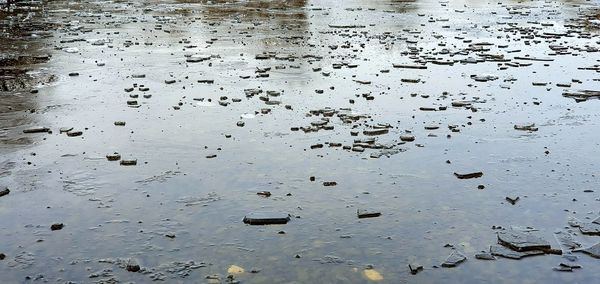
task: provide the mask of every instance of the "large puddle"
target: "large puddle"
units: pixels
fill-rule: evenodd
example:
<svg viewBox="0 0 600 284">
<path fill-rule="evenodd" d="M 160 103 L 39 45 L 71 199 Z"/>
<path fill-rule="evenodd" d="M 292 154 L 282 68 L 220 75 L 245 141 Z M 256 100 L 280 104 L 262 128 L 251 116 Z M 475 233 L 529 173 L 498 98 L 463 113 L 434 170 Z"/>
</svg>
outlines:
<svg viewBox="0 0 600 284">
<path fill-rule="evenodd" d="M 598 137 L 600 97 L 598 1 L 316 1 L 48 1 L 2 13 L 0 112 L 0 190 L 11 189 L 0 201 L 0 282 L 109 283 L 163 281 L 167 283 L 434 283 L 447 282 L 474 283 L 591 283 L 599 279 L 598 259 L 572 248 L 586 248 L 600 242 L 600 224 L 592 223 L 600 214 Z M 506 232 L 540 237 L 554 249 L 519 260 L 496 256 L 494 261 L 474 257 L 498 245 L 498 235 Z M 249 226 L 242 221 L 247 214 L 259 211 L 279 212 L 292 217 L 286 225 Z M 453 251 L 467 258 L 453 267 L 442 265 Z M 358 218 L 357 210 L 368 210 L 370 218 Z M 408 265 L 424 267 L 413 276 Z M 51 230 L 51 224 L 64 224 L 61 230 Z"/>
</svg>

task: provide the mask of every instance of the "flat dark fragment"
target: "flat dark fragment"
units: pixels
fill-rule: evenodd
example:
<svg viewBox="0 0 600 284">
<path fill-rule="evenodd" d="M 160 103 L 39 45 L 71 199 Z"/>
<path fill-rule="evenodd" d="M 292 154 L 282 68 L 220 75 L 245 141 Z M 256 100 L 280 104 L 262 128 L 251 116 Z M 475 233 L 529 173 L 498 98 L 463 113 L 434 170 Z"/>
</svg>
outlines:
<svg viewBox="0 0 600 284">
<path fill-rule="evenodd" d="M 68 133 L 67 131 L 67 136 L 71 137 L 75 137 L 80 136 L 84 133 L 81 131 L 69 131 Z"/>
<path fill-rule="evenodd" d="M 50 228 L 51 228 L 52 231 L 60 230 L 65 226 L 61 223 L 54 223 L 56 224 L 52 224 Z"/>
<path fill-rule="evenodd" d="M 8 188 L 4 188 L 6 189 L 0 190 L 0 197 L 7 195 L 11 192 L 10 191 Z"/>
<path fill-rule="evenodd" d="M 483 176 L 483 173 L 481 172 L 476 172 L 463 174 L 457 173 L 455 171 L 454 175 L 459 179 L 464 179 L 479 178 Z"/>
<path fill-rule="evenodd" d="M 394 68 L 414 69 L 427 69 L 427 66 L 423 65 L 419 65 L 401 64 L 392 64 Z"/>
<path fill-rule="evenodd" d="M 515 259 L 520 259 L 524 257 L 539 255 L 541 255 L 545 254 L 543 251 L 539 250 L 528 251 L 520 252 L 514 251 L 502 246 L 498 246 L 494 245 L 490 247 L 490 253 L 495 256 L 506 257 L 504 258 Z"/>
<path fill-rule="evenodd" d="M 533 235 L 520 232 L 518 231 L 510 230 L 508 231 L 502 231 L 497 233 L 498 239 L 498 243 L 513 250 L 521 252 L 525 251 L 546 250 L 550 250 L 551 248 L 550 244 L 546 241 L 540 238 Z"/>
<path fill-rule="evenodd" d="M 377 211 L 361 209 L 359 209 L 358 208 L 357 213 L 358 218 L 370 218 L 377 217 L 381 216 L 381 213 Z"/>
<path fill-rule="evenodd" d="M 281 224 L 286 224 L 290 219 L 289 215 L 284 213 L 272 212 L 251 212 L 244 217 L 243 222 L 247 224 L 254 225 L 260 225 Z"/>
<path fill-rule="evenodd" d="M 373 136 L 386 134 L 390 131 L 387 129 L 376 129 L 374 130 L 365 130 L 363 131 L 363 135 L 369 136 Z"/>
<path fill-rule="evenodd" d="M 509 196 L 505 197 L 506 200 L 513 205 L 517 203 L 516 202 L 521 198 L 518 196 Z"/>
<path fill-rule="evenodd" d="M 50 129 L 46 127 L 34 127 L 36 128 L 32 128 L 23 130 L 23 133 L 46 133 L 50 131 Z"/>
<path fill-rule="evenodd" d="M 120 165 L 125 166 L 133 166 L 137 165 L 137 160 L 133 159 L 131 160 L 122 160 L 120 161 Z"/>
</svg>

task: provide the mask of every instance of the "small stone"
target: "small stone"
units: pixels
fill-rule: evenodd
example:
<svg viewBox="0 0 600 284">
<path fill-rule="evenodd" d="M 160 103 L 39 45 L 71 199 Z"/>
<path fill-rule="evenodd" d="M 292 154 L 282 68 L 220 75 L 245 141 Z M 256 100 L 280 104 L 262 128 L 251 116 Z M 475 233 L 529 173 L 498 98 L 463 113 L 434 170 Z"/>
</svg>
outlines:
<svg viewBox="0 0 600 284">
<path fill-rule="evenodd" d="M 10 191 L 8 188 L 4 188 L 6 189 L 0 190 L 0 197 L 7 195 L 11 192 Z"/>
<path fill-rule="evenodd" d="M 546 241 L 540 238 L 530 234 L 528 234 L 513 230 L 503 231 L 497 233 L 498 241 L 500 244 L 516 251 L 522 252 L 523 251 L 546 250 L 551 248 L 550 244 Z"/>
<path fill-rule="evenodd" d="M 595 258 L 600 258 L 600 243 L 598 243 L 588 248 L 587 248 L 575 250 L 573 251 L 581 252 L 585 253 Z"/>
<path fill-rule="evenodd" d="M 116 126 L 125 126 L 126 124 L 126 122 L 124 121 L 115 121 L 114 124 Z"/>
<path fill-rule="evenodd" d="M 401 141 L 407 142 L 411 142 L 415 140 L 415 136 L 406 134 L 405 135 L 401 135 L 400 137 Z"/>
<path fill-rule="evenodd" d="M 514 125 L 514 129 L 516 130 L 527 131 L 537 131 L 538 129 L 538 128 L 534 126 L 536 125 L 532 123 L 532 124 Z"/>
<path fill-rule="evenodd" d="M 262 196 L 267 197 L 271 196 L 271 192 L 267 191 L 259 191 L 261 192 L 257 192 L 257 196 L 258 195 Z"/>
<path fill-rule="evenodd" d="M 23 133 L 47 133 L 51 130 L 49 128 L 45 127 L 36 127 L 32 128 L 23 130 Z"/>
<path fill-rule="evenodd" d="M 81 131 L 76 131 L 70 130 L 72 131 L 67 132 L 67 136 L 72 137 L 77 137 L 82 135 L 84 133 Z"/>
<path fill-rule="evenodd" d="M 3 253 L 0 253 L 0 260 L 4 260 L 6 257 L 7 256 Z"/>
<path fill-rule="evenodd" d="M 564 263 L 560 263 L 559 266 L 562 267 L 567 267 L 573 269 L 580 269 L 581 267 L 580 265 L 576 264 L 572 265 Z"/>
<path fill-rule="evenodd" d="M 482 252 L 475 255 L 476 260 L 477 259 L 484 260 L 496 260 L 496 258 L 490 253 L 486 252 Z"/>
<path fill-rule="evenodd" d="M 121 155 L 115 152 L 116 153 L 111 154 L 107 154 L 106 157 L 108 161 L 117 161 L 121 159 Z"/>
<path fill-rule="evenodd" d="M 418 264 L 412 263 L 408 265 L 411 273 L 412 274 L 414 275 L 423 270 L 423 266 Z"/>
<path fill-rule="evenodd" d="M 337 182 L 333 181 L 325 181 L 327 182 L 323 182 L 323 186 L 329 187 L 330 186 L 336 186 L 337 184 Z"/>
<path fill-rule="evenodd" d="M 594 223 L 597 220 L 594 220 L 594 222 L 588 223 L 583 223 L 583 222 L 579 224 L 579 228 L 582 234 L 589 235 L 600 236 L 600 224 Z"/>
<path fill-rule="evenodd" d="M 455 171 L 454 175 L 459 179 L 464 179 L 479 178 L 483 176 L 483 173 L 481 172 L 475 172 L 463 174 L 457 173 Z"/>
<path fill-rule="evenodd" d="M 571 267 L 557 266 L 559 267 L 553 267 L 554 272 L 555 271 L 562 272 L 571 272 L 573 271 Z"/>
<path fill-rule="evenodd" d="M 390 131 L 388 129 L 385 128 L 383 129 L 364 130 L 363 132 L 363 135 L 369 136 L 373 136 L 386 134 Z"/>
<path fill-rule="evenodd" d="M 126 269 L 127 271 L 132 272 L 136 272 L 140 271 L 141 268 L 140 267 L 138 264 L 127 264 Z"/>
<path fill-rule="evenodd" d="M 73 130 L 73 127 L 63 127 L 59 129 L 59 133 L 66 133 Z"/>
<path fill-rule="evenodd" d="M 274 212 L 268 212 L 262 211 L 264 212 L 252 212 L 246 215 L 243 220 L 244 223 L 252 225 L 260 225 L 281 224 L 286 224 L 290 219 L 289 215 L 284 213 Z"/>
<path fill-rule="evenodd" d="M 125 159 L 120 161 L 120 165 L 125 166 L 133 166 L 137 165 L 137 160 L 135 159 L 125 160 Z"/>
<path fill-rule="evenodd" d="M 64 225 L 61 223 L 54 223 L 56 224 L 52 224 L 51 227 L 50 227 L 52 231 L 60 230 L 63 229 Z"/>
<path fill-rule="evenodd" d="M 377 211 L 361 209 L 359 209 L 358 208 L 357 213 L 358 218 L 370 218 L 377 217 L 381 216 L 381 213 Z"/>
<path fill-rule="evenodd" d="M 506 200 L 513 205 L 520 199 L 519 196 L 509 196 L 505 197 Z"/>
<path fill-rule="evenodd" d="M 514 251 L 505 247 L 501 246 L 490 246 L 490 253 L 495 256 L 499 256 L 512 259 L 521 259 L 521 258 L 530 256 L 541 255 L 545 254 L 544 251 L 540 250 L 525 251 L 521 252 Z"/>
<path fill-rule="evenodd" d="M 443 264 L 442 262 L 442 267 L 455 267 L 459 264 L 467 260 L 467 257 L 463 254 L 460 252 L 456 250 L 454 250 L 447 258 Z"/>
<path fill-rule="evenodd" d="M 244 127 L 245 123 L 243 121 L 239 121 L 235 124 L 239 127 Z"/>
</svg>

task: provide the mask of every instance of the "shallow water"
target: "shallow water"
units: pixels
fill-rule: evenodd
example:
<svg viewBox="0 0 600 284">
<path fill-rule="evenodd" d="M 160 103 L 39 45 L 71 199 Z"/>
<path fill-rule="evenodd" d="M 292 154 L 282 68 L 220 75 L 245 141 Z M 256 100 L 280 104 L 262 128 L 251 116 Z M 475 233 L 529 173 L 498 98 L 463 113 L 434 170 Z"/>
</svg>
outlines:
<svg viewBox="0 0 600 284">
<path fill-rule="evenodd" d="M 598 236 L 584 236 L 566 223 L 570 216 L 589 222 L 600 214 L 597 169 L 599 162 L 597 136 L 599 99 L 578 103 L 561 95 L 567 90 L 599 90 L 597 71 L 577 69 L 598 64 L 598 53 L 581 50 L 587 46 L 598 48 L 598 29 L 569 26 L 598 5 L 598 1 L 353 1 L 336 1 L 220 1 L 53 1 L 46 4 L 43 19 L 58 26 L 51 38 L 36 38 L 36 52 L 51 53 L 50 61 L 30 66 L 36 71 L 57 76 L 51 83 L 36 87 L 40 93 L 30 94 L 28 89 L 1 93 L 26 106 L 1 113 L 0 185 L 12 189 L 10 194 L 0 198 L 0 252 L 7 255 L 0 263 L 1 283 L 37 281 L 90 283 L 147 282 L 160 277 L 167 283 L 227 282 L 228 268 L 234 264 L 246 270 L 233 278 L 248 283 L 369 283 L 362 270 L 371 266 L 389 283 L 489 282 L 498 283 L 590 283 L 599 277 L 598 260 L 577 252 L 579 268 L 570 274 L 551 270 L 566 260 L 557 254 L 514 260 L 481 261 L 473 256 L 497 242 L 495 226 L 531 226 L 554 247 L 560 247 L 553 233 L 570 230 L 585 247 L 599 242 Z M 327 145 L 326 141 L 351 146 L 354 140 L 368 138 L 361 133 L 379 123 L 390 124 L 389 134 L 374 136 L 381 144 L 393 144 L 394 155 L 371 158 L 380 148 L 357 152 Z M 334 129 L 308 133 L 290 130 L 322 119 L 309 111 L 327 108 L 368 116 L 347 124 L 334 115 L 328 123 Z M 295 217 L 286 225 L 250 226 L 241 222 L 246 213 L 259 210 L 282 211 Z M 431 62 L 483 57 L 481 53 L 499 55 L 530 66 L 513 67 L 492 60 L 473 64 L 438 65 Z M 437 268 L 452 251 L 450 243 L 469 258 L 456 268 Z M 137 159 L 137 166 L 121 166 L 104 158 L 115 151 L 125 159 Z M 280 105 L 268 105 L 258 97 L 270 90 L 279 92 Z M 382 212 L 378 218 L 358 219 L 355 210 L 366 207 Z M 395 69 L 392 64 L 412 64 L 427 60 L 427 69 Z M 36 126 L 50 127 L 52 134 L 25 134 L 21 131 Z M 199 63 L 186 62 L 186 54 L 215 55 Z M 460 180 L 453 173 L 484 172 L 482 178 Z M 539 131 L 515 131 L 514 124 L 535 123 Z M 59 131 L 62 126 L 84 131 L 82 136 L 70 137 Z M 571 54 L 553 55 L 549 45 L 567 46 Z M 451 107 L 451 101 L 472 100 L 474 108 Z M 127 260 L 143 267 L 139 274 L 125 271 Z M 480 83 L 470 75 L 495 75 L 499 79 Z M 407 264 L 418 262 L 425 270 L 412 276 Z M 554 59 L 548 62 L 513 59 L 519 55 Z M 409 130 L 417 139 L 401 145 L 399 137 Z M 256 68 L 271 67 L 268 78 L 257 78 Z M 485 51 L 468 50 L 469 44 L 487 42 Z M 259 88 L 265 92 L 247 98 L 244 89 Z M 544 38 L 544 33 L 568 32 L 570 36 Z M 422 111 L 418 108 L 446 106 L 445 111 Z M 514 206 L 504 199 L 509 195 L 521 196 Z M 49 231 L 52 223 L 65 223 L 63 230 Z M 262 60 L 255 55 L 273 52 L 276 56 Z M 128 107 L 127 100 L 137 100 L 139 108 Z M 271 191 L 268 199 L 255 194 L 260 191 Z M 324 187 L 326 181 L 337 181 L 337 186 Z M 439 125 L 439 130 L 425 130 L 427 125 Z M 407 83 L 400 79 L 418 79 L 420 83 Z M 198 83 L 206 78 L 214 80 L 213 84 Z M 115 126 L 114 121 L 126 121 L 126 126 Z M 556 83 L 571 83 L 571 87 L 558 87 Z M 227 107 L 217 103 L 225 95 Z M 532 82 L 546 82 L 547 86 L 534 86 Z M 455 123 L 461 132 L 447 129 Z M 332 64 L 348 63 L 337 70 Z M 123 91 L 138 83 L 133 92 Z M 192 259 L 197 266 L 183 265 Z M 310 149 L 321 142 L 324 148 Z M 219 280 L 206 278 L 217 273 Z M 74 54 L 64 48 L 78 48 Z M 150 90 L 138 91 L 139 84 Z"/>
</svg>

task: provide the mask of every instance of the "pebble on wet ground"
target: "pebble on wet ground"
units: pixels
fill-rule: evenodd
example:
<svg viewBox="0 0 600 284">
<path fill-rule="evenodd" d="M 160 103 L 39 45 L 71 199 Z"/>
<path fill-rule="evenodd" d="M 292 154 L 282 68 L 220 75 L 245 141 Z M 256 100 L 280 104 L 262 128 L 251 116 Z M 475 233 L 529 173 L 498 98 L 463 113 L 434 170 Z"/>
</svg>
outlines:
<svg viewBox="0 0 600 284">
<path fill-rule="evenodd" d="M 526 79 L 524 84 L 534 92 L 549 92 L 554 88 L 563 88 L 556 94 L 564 96 L 555 101 L 549 96 L 544 96 L 544 104 L 537 98 L 529 99 L 527 92 L 516 91 L 525 102 L 518 102 L 519 109 L 529 114 L 527 107 L 550 105 L 554 108 L 565 110 L 568 114 L 561 113 L 561 120 L 554 120 L 547 109 L 533 109 L 538 113 L 543 113 L 548 123 L 539 123 L 543 130 L 551 133 L 543 139 L 552 139 L 553 128 L 564 125 L 575 126 L 575 124 L 565 124 L 563 119 L 582 109 L 572 106 L 574 102 L 580 103 L 600 98 L 600 91 L 588 89 L 598 79 L 577 79 L 561 78 L 557 83 L 540 70 L 554 66 L 560 66 L 560 70 L 570 68 L 561 62 L 561 56 L 584 57 L 586 53 L 597 52 L 597 34 L 588 28 L 598 26 L 597 14 L 589 15 L 584 19 L 563 22 L 539 23 L 534 21 L 538 16 L 528 11 L 551 11 L 547 21 L 554 21 L 561 10 L 552 10 L 553 4 L 549 2 L 540 3 L 532 2 L 530 7 L 522 8 L 518 5 L 498 3 L 502 11 L 508 10 L 508 15 L 497 15 L 495 11 L 490 18 L 492 26 L 476 23 L 471 17 L 468 22 L 472 27 L 467 29 L 454 25 L 453 19 L 443 19 L 426 13 L 414 15 L 410 12 L 403 12 L 403 15 L 419 17 L 426 20 L 419 27 L 395 30 L 391 27 L 384 26 L 392 31 L 380 32 L 380 24 L 376 21 L 377 17 L 368 18 L 373 24 L 368 25 L 361 21 L 364 12 L 373 13 L 386 12 L 380 17 L 395 16 L 396 3 L 388 10 L 377 11 L 380 8 L 348 8 L 343 11 L 353 14 L 346 19 L 352 19 L 357 23 L 332 23 L 320 26 L 312 17 L 306 19 L 301 18 L 283 26 L 285 30 L 275 37 L 269 39 L 269 50 L 251 51 L 250 56 L 240 52 L 240 61 L 243 67 L 237 69 L 229 56 L 202 54 L 206 51 L 222 51 L 220 32 L 227 28 L 227 48 L 235 49 L 237 43 L 241 47 L 245 47 L 252 37 L 262 33 L 257 30 L 265 27 L 272 30 L 277 29 L 258 20 L 250 22 L 243 21 L 247 12 L 251 14 L 262 9 L 250 9 L 244 12 L 236 12 L 234 17 L 215 20 L 213 13 L 207 16 L 199 14 L 181 19 L 186 26 L 198 21 L 208 26 L 214 38 L 204 38 L 197 43 L 190 38 L 178 39 L 183 46 L 183 53 L 179 48 L 171 50 L 179 65 L 188 69 L 183 72 L 201 76 L 192 79 L 177 74 L 176 70 L 161 70 L 161 76 L 154 76 L 145 68 L 154 64 L 142 64 L 138 67 L 125 71 L 123 77 L 128 80 L 127 85 L 117 85 L 119 96 L 124 96 L 116 110 L 123 109 L 146 119 L 152 118 L 147 114 L 156 112 L 161 119 L 175 116 L 174 111 L 188 118 L 195 107 L 206 116 L 209 105 L 219 106 L 219 119 L 215 119 L 215 126 L 225 120 L 226 128 L 220 133 L 229 132 L 234 133 L 225 136 L 231 141 L 265 142 L 256 137 L 275 137 L 265 129 L 281 127 L 279 135 L 295 135 L 293 140 L 305 142 L 302 147 L 313 149 L 310 154 L 324 160 L 332 157 L 339 160 L 338 153 L 349 154 L 351 158 L 362 159 L 373 164 L 383 162 L 373 160 L 384 156 L 388 157 L 411 149 L 422 148 L 438 142 L 437 137 L 443 137 L 454 140 L 478 138 L 477 125 L 491 129 L 516 130 L 524 132 L 505 131 L 511 136 L 518 136 L 522 139 L 536 139 L 537 133 L 531 133 L 539 130 L 535 123 L 515 124 L 511 122 L 494 120 L 493 114 L 504 113 L 505 109 L 494 109 L 508 100 L 500 95 L 485 93 L 504 89 L 519 88 L 514 82 Z M 144 34 L 137 34 L 135 38 L 120 39 L 116 34 L 95 32 L 89 26 L 100 24 L 107 18 L 113 24 L 113 16 L 111 12 L 104 12 L 92 20 L 86 13 L 72 15 L 74 22 L 58 21 L 57 34 L 63 35 L 55 48 L 62 54 L 66 53 L 70 56 L 84 56 L 86 64 L 90 61 L 87 57 L 90 50 L 86 50 L 83 44 L 90 44 L 96 48 L 104 47 L 102 61 L 110 62 L 109 67 L 120 68 L 111 61 L 111 50 L 115 50 L 115 54 L 129 48 L 164 47 L 161 42 L 150 42 L 161 38 L 157 36 L 138 39 Z M 474 258 L 482 260 L 494 260 L 496 256 L 515 259 L 537 255 L 564 253 L 561 249 L 552 248 L 547 241 L 529 232 L 503 229 L 496 233 L 499 245 L 490 246 L 489 251 L 477 253 Z M 177 16 L 164 17 L 155 15 L 161 11 L 160 7 L 147 4 L 149 8 L 138 9 L 145 14 L 152 15 L 141 19 L 134 15 L 121 18 L 122 22 L 152 23 L 154 31 L 177 34 Z M 252 225 L 284 224 L 291 220 L 289 214 L 273 212 L 253 212 L 244 217 L 243 222 Z M 573 223 L 568 231 L 574 234 L 592 238 L 600 234 L 600 220 Z M 559 236 L 560 242 L 563 247 L 567 244 L 569 250 L 588 254 L 593 257 L 600 258 L 600 243 L 586 248 L 574 240 Z M 443 78 L 436 78 L 440 71 L 455 70 L 465 78 L 461 87 L 458 78 L 456 82 L 462 93 L 451 93 L 452 86 L 443 86 Z M 286 84 L 280 84 L 282 77 L 291 74 L 297 78 L 310 77 L 305 88 L 293 88 L 300 91 L 291 95 L 283 90 L 266 90 L 267 86 L 274 82 L 279 86 L 300 86 L 290 77 L 284 77 Z M 90 79 L 90 86 L 99 80 L 93 72 L 82 72 L 78 65 L 72 67 L 79 72 L 62 71 L 61 76 L 67 75 L 72 77 L 65 84 L 81 83 L 84 79 Z M 283 54 L 279 48 L 278 39 L 302 47 L 302 51 L 318 50 L 319 46 L 327 49 L 323 54 Z M 388 114 L 377 113 L 378 107 L 394 103 L 391 97 L 402 99 L 410 106 L 410 110 L 404 112 L 398 103 L 398 112 L 402 115 L 397 121 L 388 109 L 383 108 Z M 314 18 L 336 19 L 337 9 L 319 7 L 317 1 L 314 6 L 298 9 L 303 14 L 308 11 L 322 15 Z M 371 56 L 390 49 L 401 55 L 392 62 L 386 60 L 383 65 L 373 69 L 371 65 L 378 56 Z M 454 249 L 442 266 L 453 267 L 467 260 L 466 255 Z M 482 42 L 469 38 L 470 28 L 476 28 L 478 34 L 488 32 L 497 37 L 491 42 Z M 126 117 L 134 126 L 139 124 L 136 117 L 124 116 L 107 118 L 101 125 L 109 125 L 111 121 L 116 126 L 126 126 L 125 121 L 114 121 Z M 121 154 L 115 153 L 106 155 L 107 161 L 120 161 L 120 165 L 127 166 L 137 165 L 137 159 L 121 159 Z M 381 281 L 384 277 L 370 266 L 361 273 L 370 281 Z M 27 127 L 23 131 L 21 127 L 15 128 L 17 132 L 30 133 L 53 133 L 49 127 Z M 23 84 L 31 95 L 46 95 L 44 85 Z M 361 219 L 381 216 L 381 212 L 372 210 L 357 209 L 357 216 Z M 187 98 L 184 90 L 199 86 L 206 89 L 199 91 L 205 98 Z M 352 183 L 348 181 L 339 188 L 333 188 L 321 192 L 340 194 L 340 198 L 344 198 L 344 190 L 352 188 Z M 281 197 L 277 189 L 272 189 L 276 195 L 270 198 L 252 198 L 256 202 L 279 202 L 288 198 Z M 457 179 L 468 179 L 481 178 L 484 172 L 453 173 Z M 85 133 L 70 127 L 62 127 L 59 131 L 69 137 L 79 137 Z M 587 66 L 577 67 L 578 75 L 585 72 L 598 73 L 600 69 L 597 64 L 591 63 Z M 527 205 L 533 205 L 533 198 L 529 198 L 525 192 L 517 192 L 522 196 L 526 197 L 522 203 L 530 199 L 532 204 L 521 203 L 505 211 L 517 212 Z M 220 161 L 229 162 L 226 158 L 216 160 L 217 154 L 204 152 L 198 156 L 215 160 L 205 161 L 218 166 Z M 562 263 L 553 270 L 564 272 L 570 272 L 581 267 L 577 264 L 571 265 Z M 147 268 L 142 268 L 136 263 L 125 265 L 126 271 L 147 273 Z M 121 128 L 113 131 L 122 134 L 126 132 L 129 140 L 133 144 L 143 139 Z M 44 110 L 30 109 L 25 114 L 37 118 L 43 118 Z M 291 35 L 298 31 L 294 26 L 306 24 L 310 23 L 311 31 L 300 30 L 300 36 Z M 331 103 L 332 106 L 321 108 L 317 107 L 311 108 L 301 104 L 293 105 L 298 102 L 310 104 Z M 512 193 L 504 199 L 514 206 L 520 197 Z M 432 85 L 445 87 L 450 90 L 437 93 L 427 88 Z M 244 272 L 241 267 L 232 265 L 227 273 L 238 274 Z M 417 273 L 424 268 L 417 264 L 409 264 L 411 274 Z M 68 139 L 67 147 L 86 141 L 87 139 Z M 235 26 L 243 23 L 244 31 L 239 33 L 240 38 L 235 38 Z M 278 17 L 279 8 L 271 10 L 267 4 L 270 19 Z M 429 25 L 437 25 L 442 22 L 448 22 L 438 27 L 432 35 L 430 30 L 423 28 Z M 0 82 L 0 89 L 12 88 L 2 75 Z M 251 191 L 262 197 L 271 197 L 271 191 Z M 91 40 L 86 35 L 100 34 L 108 38 Z M 165 106 L 170 116 L 161 114 L 156 105 Z M 443 150 L 450 158 L 456 150 L 449 146 Z M 223 277 L 218 275 L 210 275 L 205 279 L 221 281 Z M 255 89 L 235 90 L 238 83 L 244 86 L 248 85 Z M 52 231 L 63 229 L 63 224 L 56 223 L 51 226 Z M 106 146 L 95 153 L 108 153 L 114 151 Z M 325 181 L 321 184 L 328 187 L 337 185 L 336 181 Z M 202 8 L 210 7 L 217 9 L 223 8 L 217 4 L 208 3 L 212 6 L 198 5 Z M 473 139 L 475 144 L 494 143 L 487 140 Z M 382 49 L 370 54 L 369 46 L 378 46 Z M 436 3 L 444 7 L 451 6 L 452 2 L 443 1 Z M 587 189 L 583 191 L 593 200 L 593 189 Z M 387 82 L 389 78 L 399 83 L 400 89 Z M 467 153 L 478 153 L 476 147 L 467 147 Z M 469 14 L 469 9 L 462 8 L 453 12 Z M 224 65 L 227 72 L 234 72 L 225 76 L 219 71 Z M 175 239 L 175 233 L 163 233 L 166 238 Z M 133 167 L 125 171 L 145 170 L 146 167 Z M 178 127 L 173 124 L 171 129 L 159 129 L 164 132 L 174 131 Z M 0 191 L 0 196 L 6 196 L 11 191 L 7 189 Z M 233 284 L 237 281 L 232 275 L 225 280 Z M 587 6 L 578 7 L 583 4 L 577 3 L 577 10 L 589 10 Z M 242 150 L 250 152 L 255 149 L 244 145 Z M 48 134 L 47 139 L 64 139 L 64 135 L 59 138 Z M 93 61 L 97 67 L 105 66 L 104 62 Z M 332 105 L 336 99 L 343 101 L 343 105 Z M 416 140 L 416 136 L 423 140 L 418 144 L 408 143 Z M 351 239 L 352 234 L 343 234 L 340 238 Z M 340 259 L 330 258 L 328 263 L 338 263 Z M 500 167 L 503 165 L 491 161 L 488 165 Z M 493 194 L 491 190 L 477 192 L 482 195 L 488 193 Z M 492 74 L 479 72 L 487 67 Z M 359 114 L 359 111 L 372 111 L 372 114 Z M 469 138 L 458 136 L 468 131 Z M 461 164 L 460 159 L 452 157 L 456 164 Z M 511 167 L 510 175 L 519 176 Z M 498 124 L 492 125 L 486 124 L 486 119 Z M 177 15 L 179 7 L 175 6 L 173 15 Z M 63 167 L 56 170 L 63 177 Z M 484 184 L 478 184 L 477 189 L 485 189 Z M 316 78 L 325 77 L 322 85 Z M 584 124 L 587 118 L 583 117 L 578 123 Z M 308 70 L 308 74 L 299 75 L 302 70 Z M 95 159 L 86 155 L 84 159 L 92 161 Z M 11 178 L 19 176 L 6 171 Z M 155 100 L 144 100 L 151 98 L 156 90 Z M 508 73 L 517 67 L 520 72 Z M 139 151 L 148 150 L 139 148 L 127 148 Z M 371 220 L 376 223 L 388 218 Z M 194 130 L 187 130 L 191 136 L 195 134 Z M 264 149 L 270 149 L 271 144 L 265 144 Z M 156 274 L 156 280 L 162 280 L 160 274 Z M 378 180 L 364 179 L 375 184 Z M 284 72 L 294 69 L 294 73 L 288 74 Z M 227 111 L 232 111 L 234 115 L 227 116 Z M 100 200 L 96 195 L 89 200 Z M 152 50 L 146 48 L 147 54 L 152 54 Z M 3 168 L 0 176 L 4 178 L 5 172 Z M 346 107 L 347 102 L 352 105 L 352 109 Z M 31 135 L 27 138 L 35 139 L 37 135 Z M 85 150 L 89 153 L 94 153 L 94 149 Z M 40 36 L 30 31 L 32 37 Z M 527 15 L 527 22 L 520 20 Z M 289 12 L 294 13 L 295 9 L 290 7 Z M 452 78 L 451 72 L 447 72 L 448 78 Z M 317 181 L 313 175 L 309 181 Z M 405 93 L 403 87 L 411 88 Z M 81 46 L 76 47 L 72 46 L 80 42 Z M 144 196 L 150 197 L 150 193 L 145 192 Z M 175 30 L 167 29 L 171 24 Z M 232 82 L 221 82 L 234 78 Z M 73 110 L 81 106 L 74 104 Z M 243 117 L 236 117 L 240 113 L 244 113 Z M 106 129 L 100 129 L 100 133 L 105 133 Z M 288 126 L 285 119 L 292 121 Z M 442 139 L 444 144 L 451 140 Z M 412 105 L 406 99 L 414 100 Z M 181 160 L 175 163 L 179 168 Z M 200 198 L 201 205 L 206 199 Z M 174 242 L 185 237 L 179 236 Z M 2 128 L 1 139 L 5 135 Z M 290 148 L 295 148 L 294 144 L 290 143 Z M 4 258 L 5 254 L 0 254 L 0 259 Z M 517 145 L 520 141 L 511 140 Z M 501 188 L 492 184 L 492 188 Z M 283 230 L 277 234 L 286 234 Z M 237 78 L 245 80 L 240 83 Z M 443 8 L 449 12 L 454 10 Z M 109 29 L 115 28 L 107 24 Z M 93 68 L 96 70 L 109 68 Z M 381 120 L 389 120 L 389 124 Z M 284 145 L 290 141 L 282 141 Z M 65 158 L 74 157 L 69 154 Z M 256 161 L 248 161 L 249 165 Z M 138 13 L 131 9 L 132 14 Z M 530 76 L 521 74 L 536 74 Z M 382 105 L 376 105 L 380 100 Z M 509 116 L 515 113 L 507 112 Z M 105 161 L 100 154 L 100 160 Z M 520 21 L 523 25 L 515 24 Z M 151 59 L 153 55 L 145 57 Z M 307 256 L 313 252 L 306 252 Z M 33 163 L 27 160 L 28 165 Z M 547 149 L 545 155 L 550 153 Z"/>
<path fill-rule="evenodd" d="M 54 223 L 56 224 L 52 224 L 50 228 L 53 231 L 59 230 L 63 229 L 64 225 L 63 223 Z"/>
<path fill-rule="evenodd" d="M 288 214 L 277 212 L 259 211 L 255 211 L 257 212 L 252 212 L 248 214 L 244 217 L 243 222 L 250 225 L 262 225 L 281 224 L 285 224 L 291 220 Z"/>
<path fill-rule="evenodd" d="M 357 214 L 358 218 L 362 219 L 363 218 L 370 218 L 377 217 L 381 216 L 381 212 L 375 210 L 363 209 L 357 209 Z"/>
<path fill-rule="evenodd" d="M 9 188 L 5 188 L 1 190 L 0 191 L 0 197 L 4 196 L 9 194 L 10 192 Z"/>
<path fill-rule="evenodd" d="M 446 268 L 454 267 L 458 266 L 461 263 L 467 260 L 467 257 L 462 253 L 456 250 L 453 250 L 452 252 L 442 264 L 442 267 L 448 267 Z"/>
</svg>

